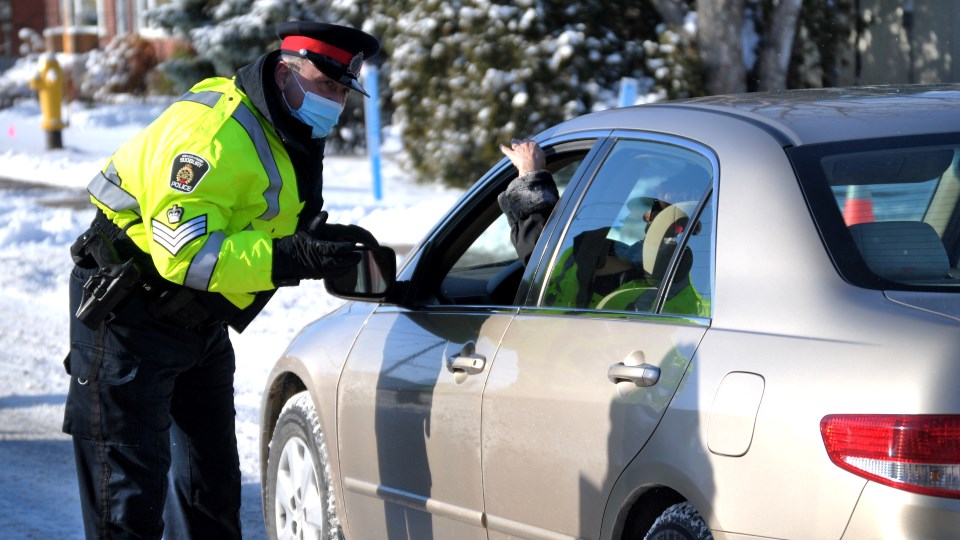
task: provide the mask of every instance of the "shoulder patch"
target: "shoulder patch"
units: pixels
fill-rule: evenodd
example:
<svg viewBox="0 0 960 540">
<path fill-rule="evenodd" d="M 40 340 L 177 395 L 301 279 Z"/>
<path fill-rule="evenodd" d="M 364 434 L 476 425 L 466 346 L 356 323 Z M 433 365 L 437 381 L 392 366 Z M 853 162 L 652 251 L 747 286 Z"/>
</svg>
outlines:
<svg viewBox="0 0 960 540">
<path fill-rule="evenodd" d="M 191 193 L 196 187 L 210 169 L 209 163 L 203 158 L 195 154 L 189 153 L 180 153 L 173 160 L 171 171 L 170 188 L 186 193 Z"/>
</svg>

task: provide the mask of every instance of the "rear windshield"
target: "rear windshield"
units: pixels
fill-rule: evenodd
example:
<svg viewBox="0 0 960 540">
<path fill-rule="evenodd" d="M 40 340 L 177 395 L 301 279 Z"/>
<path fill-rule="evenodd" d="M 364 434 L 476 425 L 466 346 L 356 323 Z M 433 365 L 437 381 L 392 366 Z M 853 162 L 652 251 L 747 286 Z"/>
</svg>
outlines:
<svg viewBox="0 0 960 540">
<path fill-rule="evenodd" d="M 957 210 L 960 197 L 960 171 L 957 166 L 960 153 L 960 134 L 851 141 L 796 147 L 788 151 L 821 234 L 838 269 L 845 279 L 860 286 L 877 289 L 960 291 L 960 272 L 957 267 L 960 256 L 960 217 Z"/>
</svg>

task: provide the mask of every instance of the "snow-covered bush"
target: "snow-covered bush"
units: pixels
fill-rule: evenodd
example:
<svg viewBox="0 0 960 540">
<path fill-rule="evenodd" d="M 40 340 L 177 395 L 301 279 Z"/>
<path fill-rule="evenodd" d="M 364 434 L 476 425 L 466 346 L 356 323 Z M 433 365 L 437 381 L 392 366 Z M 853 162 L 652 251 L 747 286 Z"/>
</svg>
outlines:
<svg viewBox="0 0 960 540">
<path fill-rule="evenodd" d="M 103 50 L 94 49 L 88 53 L 79 89 L 81 98 L 100 100 L 111 94 L 120 93 L 138 95 L 144 95 L 147 90 L 147 75 L 157 64 L 157 58 L 153 46 L 150 42 L 135 34 L 122 34 L 114 37 Z"/>
<path fill-rule="evenodd" d="M 18 100 L 29 97 L 35 93 L 30 89 L 28 81 L 37 73 L 37 60 L 36 55 L 31 55 L 18 58 L 12 66 L 0 74 L 0 108 L 5 108 L 10 106 Z"/>
</svg>

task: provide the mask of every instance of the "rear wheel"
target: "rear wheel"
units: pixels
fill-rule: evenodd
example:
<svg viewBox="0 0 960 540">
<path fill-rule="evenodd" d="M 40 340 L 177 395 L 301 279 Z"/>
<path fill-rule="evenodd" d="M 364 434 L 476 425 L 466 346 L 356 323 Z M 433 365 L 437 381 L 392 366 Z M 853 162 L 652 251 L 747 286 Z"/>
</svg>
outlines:
<svg viewBox="0 0 960 540">
<path fill-rule="evenodd" d="M 334 508 L 334 497 L 331 489 L 327 451 L 318 415 L 308 392 L 300 392 L 287 401 L 280 414 L 270 443 L 264 512 L 268 535 L 271 539 L 322 540 L 334 540 L 340 538 L 338 521 Z"/>
<path fill-rule="evenodd" d="M 668 507 L 656 520 L 644 540 L 714 540 L 708 526 L 692 504 L 685 502 Z"/>
</svg>

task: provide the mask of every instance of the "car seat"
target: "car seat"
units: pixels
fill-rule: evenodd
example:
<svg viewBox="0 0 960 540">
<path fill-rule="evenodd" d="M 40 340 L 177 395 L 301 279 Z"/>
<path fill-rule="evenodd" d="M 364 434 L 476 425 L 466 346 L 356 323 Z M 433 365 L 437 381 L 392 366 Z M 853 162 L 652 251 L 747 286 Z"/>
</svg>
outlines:
<svg viewBox="0 0 960 540">
<path fill-rule="evenodd" d="M 670 205 L 657 214 L 646 233 L 643 246 L 643 269 L 648 276 L 652 284 L 659 286 L 664 277 L 677 244 L 678 236 L 687 230 L 690 214 L 696 209 L 697 201 L 689 201 Z M 680 264 L 675 275 L 679 277 L 686 277 L 692 266 L 692 253 L 686 248 L 681 256 Z"/>
<path fill-rule="evenodd" d="M 862 223 L 850 226 L 848 229 L 867 267 L 875 274 L 892 281 L 917 281 L 949 279 L 949 258 L 941 240 L 932 226 L 925 222 L 913 221 L 880 221 Z"/>
</svg>

